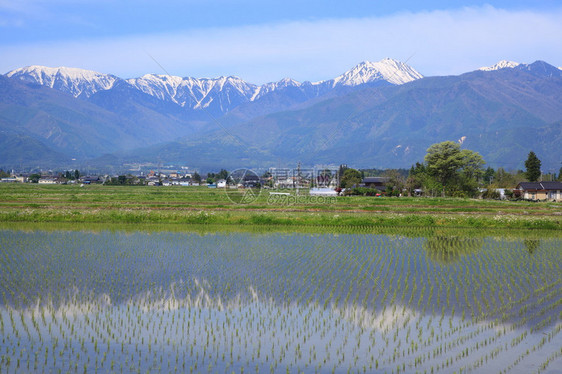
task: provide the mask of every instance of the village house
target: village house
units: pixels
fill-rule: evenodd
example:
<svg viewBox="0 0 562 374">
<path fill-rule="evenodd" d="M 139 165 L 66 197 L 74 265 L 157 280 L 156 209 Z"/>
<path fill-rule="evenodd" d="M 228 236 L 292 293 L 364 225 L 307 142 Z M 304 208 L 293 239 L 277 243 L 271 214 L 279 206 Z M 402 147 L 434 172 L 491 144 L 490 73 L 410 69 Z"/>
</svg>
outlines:
<svg viewBox="0 0 562 374">
<path fill-rule="evenodd" d="M 389 181 L 390 179 L 386 177 L 365 177 L 360 185 L 360 187 L 374 188 L 383 191 L 386 189 L 386 185 Z"/>
<path fill-rule="evenodd" d="M 545 181 L 541 182 L 523 182 L 519 183 L 514 191 L 517 194 L 522 198 L 528 200 L 539 201 L 543 200 L 558 201 L 562 201 L 562 182 L 550 181 L 546 182 Z"/>
<path fill-rule="evenodd" d="M 80 182 L 84 184 L 94 184 L 103 183 L 103 179 L 98 176 L 84 176 L 79 179 L 79 183 Z"/>
</svg>

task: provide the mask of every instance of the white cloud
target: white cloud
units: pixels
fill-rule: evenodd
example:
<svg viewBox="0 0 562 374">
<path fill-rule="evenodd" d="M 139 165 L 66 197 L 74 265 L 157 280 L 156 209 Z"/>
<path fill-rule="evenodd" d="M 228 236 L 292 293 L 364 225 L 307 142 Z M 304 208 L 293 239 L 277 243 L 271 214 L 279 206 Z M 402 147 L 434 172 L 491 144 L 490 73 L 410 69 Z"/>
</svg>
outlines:
<svg viewBox="0 0 562 374">
<path fill-rule="evenodd" d="M 124 77 L 136 76 L 149 72 L 163 73 L 146 52 L 151 55 L 172 74 L 183 76 L 198 76 L 237 75 L 251 82 L 260 83 L 289 76 L 299 80 L 318 80 L 331 78 L 363 60 L 377 60 L 388 57 L 404 60 L 412 56 L 408 63 L 426 75 L 458 74 L 505 59 L 529 63 L 539 58 L 555 65 L 562 65 L 562 23 L 562 9 L 548 12 L 499 10 L 492 7 L 465 8 L 454 11 L 436 11 L 417 13 L 405 13 L 378 18 L 309 21 L 215 29 L 203 29 L 181 33 L 152 35 L 34 45 L 0 46 L 0 71 L 7 71 L 24 65 L 39 64 L 50 66 L 73 66 L 111 73 Z"/>
</svg>

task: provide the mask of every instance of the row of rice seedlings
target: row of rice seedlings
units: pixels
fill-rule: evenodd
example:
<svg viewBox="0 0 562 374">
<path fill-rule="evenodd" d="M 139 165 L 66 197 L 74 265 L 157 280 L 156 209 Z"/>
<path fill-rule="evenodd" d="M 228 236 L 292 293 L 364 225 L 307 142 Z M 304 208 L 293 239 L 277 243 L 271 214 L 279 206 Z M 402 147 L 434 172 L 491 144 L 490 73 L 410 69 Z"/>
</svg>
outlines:
<svg viewBox="0 0 562 374">
<path fill-rule="evenodd" d="M 176 347 L 176 359 L 183 349 L 196 352 L 186 358 L 190 367 L 386 369 L 394 371 L 475 368 L 486 359 L 495 361 L 505 353 L 507 341 L 516 341 L 515 347 L 536 333 L 524 334 L 527 321 L 536 320 L 537 331 L 552 325 L 553 321 L 544 317 L 560 309 L 555 300 L 560 290 L 558 267 L 551 262 L 557 255 L 533 257 L 531 271 L 520 265 L 521 254 L 501 241 L 484 242 L 491 248 L 479 249 L 477 255 L 463 248 L 462 240 L 446 240 L 446 252 L 459 247 L 462 255 L 454 262 L 438 262 L 428 250 L 440 250 L 433 242 L 428 248 L 424 239 L 372 235 L 302 236 L 302 235 L 276 235 L 256 238 L 242 235 L 213 236 L 165 236 L 132 244 L 119 242 L 96 251 L 88 248 L 89 241 L 73 238 L 82 250 L 61 251 L 54 246 L 43 248 L 43 256 L 27 248 L 25 258 L 18 258 L 15 250 L 3 258 L 19 260 L 7 272 L 6 290 L 13 295 L 25 295 L 16 301 L 25 305 L 31 298 L 16 289 L 31 267 L 44 260 L 44 252 L 53 254 L 54 281 L 47 279 L 46 288 L 36 276 L 26 284 L 49 290 L 57 301 L 46 310 L 58 310 L 55 305 L 89 305 L 79 310 L 79 317 L 69 319 L 65 311 L 54 336 L 51 320 L 48 330 L 45 322 L 36 322 L 35 313 L 26 318 L 21 314 L 8 339 L 10 345 L 24 346 L 32 340 L 33 349 L 40 345 L 36 362 L 41 356 L 44 340 L 65 339 L 65 370 L 84 365 L 87 368 L 105 367 L 109 356 L 130 366 L 124 369 L 168 368 L 171 353 L 164 342 L 171 331 L 178 331 L 176 311 L 181 311 L 193 329 L 194 339 L 187 342 L 180 337 Z M 503 305 L 482 306 L 489 295 L 501 293 L 500 285 L 509 288 L 510 301 Z M 529 290 L 538 298 L 538 310 L 516 319 L 532 299 L 523 296 Z M 121 352 L 109 348 L 101 355 L 100 342 L 109 347 L 121 344 Z M 98 360 L 82 362 L 92 347 Z M 234 321 L 228 328 L 213 325 L 213 321 Z M 498 289 L 485 290 L 484 282 L 497 282 Z M 71 269 L 86 277 L 69 277 L 64 273 Z M 133 306 L 127 312 L 118 309 L 124 302 Z M 467 356 L 487 352 L 474 362 Z M 524 275 L 504 275 L 505 268 Z M 74 281 L 72 290 L 59 279 Z M 188 249 L 170 251 L 167 246 L 179 246 Z M 109 243 L 115 239 L 110 235 L 101 238 Z M 529 285 L 525 278 L 531 277 L 537 284 Z M 506 330 L 504 323 L 518 321 Z M 79 341 L 82 354 L 73 344 Z M 91 265 L 112 264 L 112 268 Z M 232 348 L 244 346 L 244 352 Z M 547 277 L 558 277 L 553 283 Z M 32 337 L 32 331 L 43 331 Z"/>
</svg>

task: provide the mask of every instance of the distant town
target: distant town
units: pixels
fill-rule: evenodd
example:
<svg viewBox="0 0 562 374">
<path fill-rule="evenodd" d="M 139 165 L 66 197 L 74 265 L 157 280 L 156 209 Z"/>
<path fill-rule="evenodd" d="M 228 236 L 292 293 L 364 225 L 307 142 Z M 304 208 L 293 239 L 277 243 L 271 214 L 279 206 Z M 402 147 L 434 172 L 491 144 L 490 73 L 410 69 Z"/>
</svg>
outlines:
<svg viewBox="0 0 562 374">
<path fill-rule="evenodd" d="M 245 171 L 241 178 L 234 178 L 233 174 L 223 168 L 218 172 L 201 173 L 186 166 L 176 166 L 170 165 L 153 170 L 144 170 L 139 167 L 126 174 L 85 174 L 79 170 L 45 171 L 30 173 L 0 170 L 0 183 L 37 183 L 43 185 L 77 185 L 82 186 L 96 184 L 102 185 L 155 186 L 171 186 L 221 188 L 253 188 L 299 190 L 307 190 L 310 195 L 358 195 L 378 197 L 439 196 L 440 188 L 431 188 L 430 184 L 422 180 L 423 168 L 420 163 L 410 169 L 390 169 L 386 170 L 372 169 L 355 170 L 345 165 L 319 165 L 309 168 L 298 166 L 294 168 L 270 168 L 257 173 L 248 169 L 238 169 Z M 534 181 L 529 181 L 525 171 L 506 172 L 503 168 L 493 169 L 488 167 L 480 177 L 477 190 L 471 197 L 503 200 L 562 201 L 562 169 L 560 175 L 552 174 L 541 175 Z"/>
</svg>

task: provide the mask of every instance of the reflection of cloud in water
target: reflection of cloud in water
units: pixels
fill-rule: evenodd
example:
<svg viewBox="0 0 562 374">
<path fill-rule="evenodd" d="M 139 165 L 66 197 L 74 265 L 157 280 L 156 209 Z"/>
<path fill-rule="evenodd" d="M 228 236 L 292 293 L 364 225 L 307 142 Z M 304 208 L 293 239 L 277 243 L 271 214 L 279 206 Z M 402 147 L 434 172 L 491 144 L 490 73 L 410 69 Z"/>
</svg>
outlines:
<svg viewBox="0 0 562 374">
<path fill-rule="evenodd" d="M 198 287 L 183 297 L 178 297 L 174 283 L 168 288 L 142 292 L 118 304 L 114 304 L 106 293 L 94 297 L 93 292 L 77 293 L 56 308 L 50 303 L 37 303 L 26 309 L 0 308 L 5 327 L 4 334 L 8 341 L 21 340 L 21 349 L 31 349 L 30 341 L 39 342 L 38 335 L 30 326 L 35 326 L 45 342 L 64 338 L 70 349 L 79 350 L 85 339 L 89 355 L 102 355 L 91 348 L 91 335 L 102 345 L 127 347 L 109 352 L 115 362 L 138 354 L 149 358 L 148 364 L 140 362 L 141 369 L 147 369 L 161 360 L 160 355 L 167 357 L 176 353 L 194 351 L 188 355 L 189 366 L 207 367 L 211 358 L 217 370 L 221 368 L 238 371 L 249 362 L 266 371 L 275 363 L 279 372 L 289 365 L 304 367 L 310 362 L 321 363 L 320 371 L 330 371 L 334 367 L 345 371 L 349 367 L 359 370 L 377 365 L 379 370 L 391 370 L 401 365 L 414 371 L 422 371 L 446 364 L 447 371 L 459 371 L 461 367 L 483 370 L 479 360 L 486 360 L 486 370 L 499 371 L 511 364 L 520 356 L 535 365 L 562 345 L 561 322 L 544 333 L 553 334 L 549 345 L 536 349 L 531 357 L 525 354 L 527 350 L 539 345 L 544 336 L 542 332 L 533 334 L 526 329 L 492 320 L 482 320 L 476 323 L 454 316 L 424 314 L 401 304 L 378 311 L 351 304 L 340 306 L 331 305 L 326 309 L 316 302 L 281 304 L 266 296 L 253 286 L 249 287 L 247 295 L 237 294 L 227 298 L 218 296 L 213 297 L 207 290 L 205 281 L 197 280 Z M 11 326 L 22 328 L 22 321 L 31 331 L 28 338 L 22 333 L 17 339 Z M 229 357 L 232 351 L 232 363 L 221 361 L 221 357 Z M 10 322 L 10 312 L 15 312 L 14 322 Z M 171 371 L 173 367 L 164 367 L 160 370 Z M 51 330 L 51 323 L 57 327 Z M 23 315 L 20 322 L 18 313 Z"/>
<path fill-rule="evenodd" d="M 412 321 L 419 313 L 412 309 L 406 307 L 388 308 L 383 309 L 381 312 L 377 313 L 369 309 L 358 306 L 348 305 L 343 307 L 338 307 L 332 306 L 331 310 L 339 316 L 347 321 L 360 328 L 366 329 L 387 331 L 398 324 L 404 325 Z"/>
</svg>

